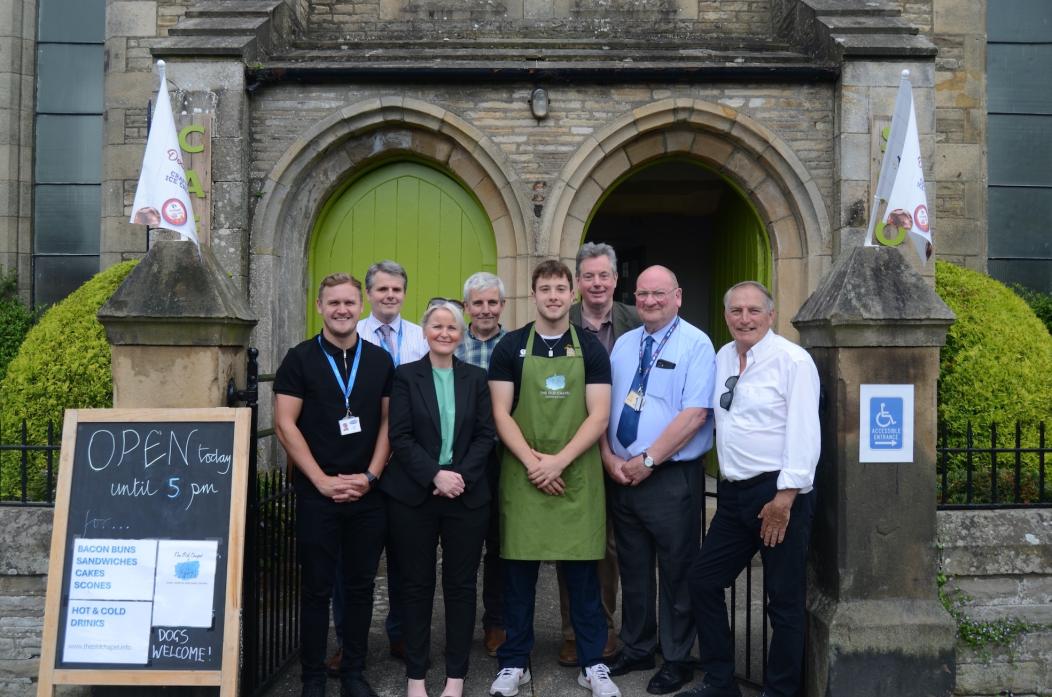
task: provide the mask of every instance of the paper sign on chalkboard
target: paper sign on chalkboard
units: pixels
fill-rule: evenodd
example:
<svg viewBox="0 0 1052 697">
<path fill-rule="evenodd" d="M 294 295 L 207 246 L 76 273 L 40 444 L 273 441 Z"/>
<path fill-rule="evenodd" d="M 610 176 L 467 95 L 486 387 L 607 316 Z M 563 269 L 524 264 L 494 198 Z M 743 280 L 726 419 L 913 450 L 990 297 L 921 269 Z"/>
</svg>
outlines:
<svg viewBox="0 0 1052 697">
<path fill-rule="evenodd" d="M 39 695 L 51 695 L 55 684 L 220 685 L 222 694 L 234 694 L 237 673 L 243 530 L 250 409 L 83 410 L 66 412 L 52 545 Z"/>
</svg>

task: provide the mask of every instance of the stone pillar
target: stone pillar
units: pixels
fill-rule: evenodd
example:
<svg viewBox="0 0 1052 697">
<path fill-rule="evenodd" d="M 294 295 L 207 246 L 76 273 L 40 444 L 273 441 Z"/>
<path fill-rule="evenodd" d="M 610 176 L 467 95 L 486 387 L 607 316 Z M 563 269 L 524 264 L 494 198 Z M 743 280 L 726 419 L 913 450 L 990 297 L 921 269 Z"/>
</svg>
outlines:
<svg viewBox="0 0 1052 697">
<path fill-rule="evenodd" d="M 115 407 L 141 408 L 154 407 L 226 407 L 226 385 L 231 376 L 239 386 L 245 379 L 247 342 L 256 321 L 241 293 L 222 270 L 209 248 L 182 241 L 158 241 L 98 313 L 111 345 Z"/>
<path fill-rule="evenodd" d="M 793 321 L 817 365 L 823 390 L 822 454 L 816 476 L 817 504 L 812 542 L 808 607 L 807 695 L 814 697 L 951 695 L 955 681 L 955 624 L 938 602 L 936 582 L 936 388 L 939 369 L 939 349 L 954 315 L 895 247 L 846 249 Z M 860 388 L 862 384 L 913 384 L 915 404 L 914 415 L 913 463 L 860 463 Z"/>
</svg>

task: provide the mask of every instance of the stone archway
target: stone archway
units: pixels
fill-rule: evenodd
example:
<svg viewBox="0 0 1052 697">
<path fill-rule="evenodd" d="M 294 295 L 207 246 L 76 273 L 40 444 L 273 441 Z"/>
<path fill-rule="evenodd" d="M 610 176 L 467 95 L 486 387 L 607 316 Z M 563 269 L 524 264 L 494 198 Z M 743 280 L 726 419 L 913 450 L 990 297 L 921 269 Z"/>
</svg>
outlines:
<svg viewBox="0 0 1052 697">
<path fill-rule="evenodd" d="M 779 304 L 778 331 L 795 337 L 790 320 L 813 289 L 831 257 L 830 225 L 826 208 L 816 184 L 803 164 L 784 141 L 757 121 L 728 107 L 691 99 L 667 99 L 636 109 L 588 138 L 568 162 L 554 186 L 543 229 L 551 233 L 538 242 L 543 254 L 559 257 L 572 264 L 590 216 L 607 191 L 620 177 L 648 162 L 672 156 L 693 157 L 734 182 L 749 199 L 764 222 L 770 241 L 774 265 L 772 290 Z"/>
<path fill-rule="evenodd" d="M 287 348 L 302 340 L 306 322 L 303 295 L 307 290 L 307 258 L 310 232 L 324 203 L 350 178 L 382 161 L 405 158 L 426 162 L 451 175 L 476 196 L 492 226 L 498 252 L 498 272 L 510 288 L 517 288 L 517 258 L 529 249 L 521 205 L 512 181 L 505 175 L 512 170 L 502 152 L 477 129 L 449 111 L 418 100 L 394 97 L 368 100 L 345 107 L 307 129 L 281 157 L 265 180 L 261 199 L 253 215 L 251 250 L 252 306 L 260 318 L 255 341 L 262 350 L 263 370 L 273 370 Z"/>
</svg>

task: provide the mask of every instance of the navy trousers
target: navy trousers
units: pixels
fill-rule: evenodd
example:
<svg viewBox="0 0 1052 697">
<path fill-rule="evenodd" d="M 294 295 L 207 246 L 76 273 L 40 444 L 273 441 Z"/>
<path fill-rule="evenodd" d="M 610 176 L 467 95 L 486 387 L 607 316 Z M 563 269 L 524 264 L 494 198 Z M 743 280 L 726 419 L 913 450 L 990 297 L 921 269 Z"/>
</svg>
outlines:
<svg viewBox="0 0 1052 697">
<path fill-rule="evenodd" d="M 804 642 L 806 581 L 806 559 L 814 508 L 814 491 L 796 496 L 784 541 L 771 549 L 761 544 L 759 511 L 777 494 L 777 476 L 760 477 L 743 482 L 720 481 L 718 492 L 718 507 L 701 549 L 688 574 L 688 582 L 699 639 L 701 664 L 707 684 L 726 688 L 734 682 L 734 652 L 724 593 L 759 549 L 764 569 L 764 583 L 768 598 L 768 615 L 773 629 L 764 683 L 767 697 L 795 697 L 801 690 Z"/>
</svg>

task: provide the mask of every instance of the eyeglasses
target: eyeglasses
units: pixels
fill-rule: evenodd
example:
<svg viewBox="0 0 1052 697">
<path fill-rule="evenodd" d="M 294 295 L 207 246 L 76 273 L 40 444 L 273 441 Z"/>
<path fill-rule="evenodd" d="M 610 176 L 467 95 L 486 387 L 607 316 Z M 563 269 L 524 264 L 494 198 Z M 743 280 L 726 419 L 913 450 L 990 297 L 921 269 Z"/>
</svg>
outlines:
<svg viewBox="0 0 1052 697">
<path fill-rule="evenodd" d="M 652 297 L 657 303 L 662 303 L 666 301 L 670 295 L 674 293 L 676 289 L 674 288 L 669 289 L 650 291 L 635 291 L 634 296 L 639 301 L 645 301 Z"/>
<path fill-rule="evenodd" d="M 441 305 L 447 303 L 452 303 L 462 310 L 464 309 L 464 305 L 462 301 L 458 299 L 439 297 L 434 297 L 428 300 L 427 307 L 429 309 L 437 305 Z"/>
<path fill-rule="evenodd" d="M 719 402 L 722 409 L 729 410 L 730 407 L 733 400 L 734 390 L 739 379 L 740 375 L 736 375 L 726 378 L 725 387 L 729 389 L 720 396 Z"/>
</svg>

